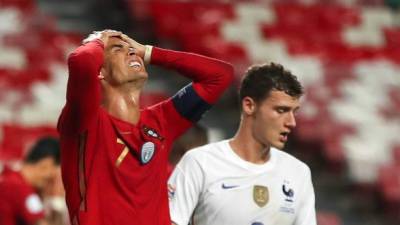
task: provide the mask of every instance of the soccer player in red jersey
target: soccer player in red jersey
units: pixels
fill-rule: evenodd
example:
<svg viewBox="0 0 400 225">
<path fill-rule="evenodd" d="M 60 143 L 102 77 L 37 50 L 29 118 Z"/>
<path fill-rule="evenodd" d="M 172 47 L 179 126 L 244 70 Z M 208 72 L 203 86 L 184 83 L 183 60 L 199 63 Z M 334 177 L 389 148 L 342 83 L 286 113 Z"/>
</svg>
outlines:
<svg viewBox="0 0 400 225">
<path fill-rule="evenodd" d="M 0 175 L 0 225 L 47 225 L 49 221 L 45 216 L 42 200 L 39 196 L 38 191 L 43 191 L 46 186 L 50 185 L 50 181 L 55 178 L 57 170 L 59 167 L 60 155 L 59 144 L 57 140 L 53 138 L 41 138 L 26 156 L 23 162 L 20 170 L 14 170 L 8 167 L 5 168 Z"/>
<path fill-rule="evenodd" d="M 61 162 L 67 203 L 72 225 L 148 225 L 171 224 L 169 215 L 167 189 L 167 167 L 168 157 L 173 141 L 202 116 L 219 97 L 229 85 L 233 77 L 233 69 L 231 65 L 222 61 L 194 54 L 163 49 L 156 47 L 141 45 L 124 34 L 108 30 L 101 32 L 96 32 L 87 39 L 68 57 L 69 75 L 67 90 L 67 101 L 59 119 L 58 128 L 61 138 Z M 139 109 L 139 96 L 148 77 L 144 63 L 149 63 L 177 71 L 193 81 L 169 99 L 147 108 Z"/>
</svg>

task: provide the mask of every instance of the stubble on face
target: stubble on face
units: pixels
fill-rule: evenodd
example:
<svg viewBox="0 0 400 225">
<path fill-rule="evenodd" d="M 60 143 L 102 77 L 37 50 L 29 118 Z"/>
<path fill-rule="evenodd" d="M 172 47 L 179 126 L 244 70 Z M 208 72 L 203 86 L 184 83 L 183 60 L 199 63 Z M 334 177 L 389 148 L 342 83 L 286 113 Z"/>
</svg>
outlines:
<svg viewBox="0 0 400 225">
<path fill-rule="evenodd" d="M 293 97 L 289 95 L 282 91 L 271 91 L 268 97 L 262 101 L 257 105 L 256 113 L 254 115 L 254 134 L 260 143 L 266 147 L 274 147 L 279 149 L 283 149 L 288 139 L 289 133 L 293 130 L 296 125 L 295 120 L 295 115 L 300 106 L 299 102 L 299 98 Z"/>
<path fill-rule="evenodd" d="M 118 38 L 111 38 L 109 42 L 108 46 L 105 47 L 104 64 L 103 68 L 104 72 L 104 79 L 113 86 L 117 86 L 126 84 L 130 83 L 136 86 L 143 86 L 147 79 L 148 75 L 146 71 L 145 66 L 143 61 L 140 57 L 135 54 L 135 51 L 129 44 Z"/>
</svg>

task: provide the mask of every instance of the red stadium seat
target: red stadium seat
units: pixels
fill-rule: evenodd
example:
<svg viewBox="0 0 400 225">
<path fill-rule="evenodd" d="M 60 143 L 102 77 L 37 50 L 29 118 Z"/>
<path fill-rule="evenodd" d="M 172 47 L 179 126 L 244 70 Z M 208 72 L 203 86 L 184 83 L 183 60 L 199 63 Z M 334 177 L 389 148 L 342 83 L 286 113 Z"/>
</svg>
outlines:
<svg viewBox="0 0 400 225">
<path fill-rule="evenodd" d="M 17 160 L 21 159 L 24 155 L 26 150 L 28 150 L 35 141 L 39 138 L 43 136 L 53 136 L 57 137 L 58 133 L 53 126 L 24 127 L 16 125 L 3 125 L 2 128 L 3 138 L 2 142 L 0 146 L 0 160 Z"/>
<path fill-rule="evenodd" d="M 35 10 L 36 10 L 36 2 L 33 0 L 0 0 L 0 7 L 15 7 L 19 9 L 24 12 L 29 12 Z"/>
<path fill-rule="evenodd" d="M 16 69 L 0 68 L 0 104 L 10 110 L 16 115 L 8 119 L 2 118 L 0 125 L 2 129 L 2 138 L 0 144 L 0 160 L 20 160 L 23 155 L 25 150 L 39 137 L 43 135 L 48 135 L 57 136 L 54 125 L 25 126 L 18 123 L 18 117 L 20 110 L 33 103 L 32 87 L 36 84 L 51 82 L 52 77 L 51 66 L 54 63 L 65 63 L 66 47 L 69 45 L 77 45 L 81 39 L 80 35 L 69 33 L 64 34 L 55 29 L 55 19 L 49 15 L 43 14 L 36 9 L 36 2 L 31 0 L 0 0 L 0 7 L 3 8 L 17 9 L 19 13 L 17 22 L 19 27 L 15 31 L 8 33 L 3 33 L 0 40 L 3 45 L 22 50 L 25 54 L 27 64 L 25 68 Z M 1 23 L 16 23 L 13 18 L 6 17 Z"/>
<path fill-rule="evenodd" d="M 393 155 L 394 163 L 396 167 L 400 167 L 400 145 L 398 145 L 394 147 L 393 151 Z"/>
<path fill-rule="evenodd" d="M 342 224 L 341 220 L 338 215 L 333 212 L 324 211 L 321 211 L 317 212 L 317 224 L 320 225 L 340 225 Z"/>
<path fill-rule="evenodd" d="M 261 43 L 251 43 L 261 48 L 276 40 L 283 41 L 284 53 L 281 60 L 289 65 L 291 60 L 306 57 L 315 58 L 322 66 L 322 76 L 312 83 L 306 85 L 306 104 L 315 108 L 313 115 L 299 115 L 298 137 L 308 141 L 317 141 L 324 145 L 323 155 L 333 163 L 346 161 L 346 150 L 343 146 L 343 139 L 355 131 L 351 124 L 343 124 L 333 113 L 331 107 L 333 102 L 348 100 L 342 89 L 348 82 L 357 82 L 355 67 L 359 62 L 385 60 L 400 64 L 400 30 L 393 26 L 383 28 L 385 47 L 353 46 L 345 41 L 343 34 L 346 28 L 360 26 L 364 21 L 362 7 L 349 7 L 338 4 L 300 4 L 296 1 L 276 1 L 267 7 L 275 16 L 274 22 L 260 22 L 259 28 L 264 40 L 253 39 Z M 230 61 L 241 74 L 251 62 L 252 54 L 247 47 L 249 43 L 231 42 L 223 36 L 222 28 L 228 23 L 234 23 L 244 30 L 251 20 L 241 24 L 236 4 L 222 3 L 211 3 L 204 1 L 151 1 L 139 4 L 145 12 L 141 16 L 150 15 L 153 20 L 158 37 L 176 41 L 185 50 L 200 53 Z M 29 88 L 36 82 L 49 82 L 51 78 L 49 67 L 53 62 L 65 62 L 65 49 L 61 43 L 79 43 L 79 38 L 65 36 L 56 30 L 54 18 L 41 14 L 35 10 L 35 3 L 31 0 L 0 0 L 0 6 L 12 6 L 21 10 L 23 27 L 21 31 L 3 36 L 2 41 L 7 45 L 20 48 L 25 52 L 29 70 L 8 70 L 0 67 L 0 86 L 4 91 L 0 91 L 0 103 L 5 91 L 12 89 L 23 93 L 24 97 L 21 104 L 30 100 Z M 372 116 L 371 120 L 389 120 L 397 117 L 400 110 L 400 103 L 398 91 L 393 91 L 389 95 L 391 103 L 376 118 Z M 149 105 L 167 97 L 164 93 L 150 93 L 143 96 L 142 105 Z M 260 8 L 266 8 L 264 4 L 254 0 L 253 4 L 260 4 Z M 26 39 L 27 34 L 30 38 Z"/>
<path fill-rule="evenodd" d="M 382 198 L 388 211 L 392 211 L 394 209 L 398 209 L 400 206 L 400 165 L 386 165 L 380 168 L 378 182 L 379 188 L 382 192 L 381 191 Z"/>
</svg>

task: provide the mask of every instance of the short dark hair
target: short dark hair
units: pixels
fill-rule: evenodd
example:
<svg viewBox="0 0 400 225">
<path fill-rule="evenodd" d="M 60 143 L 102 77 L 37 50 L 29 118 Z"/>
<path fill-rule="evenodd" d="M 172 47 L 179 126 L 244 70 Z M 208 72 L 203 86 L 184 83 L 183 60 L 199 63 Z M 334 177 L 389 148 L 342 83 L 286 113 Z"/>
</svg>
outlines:
<svg viewBox="0 0 400 225">
<path fill-rule="evenodd" d="M 239 93 L 239 98 L 240 102 L 247 96 L 252 98 L 257 103 L 263 100 L 268 97 L 271 91 L 275 90 L 284 92 L 289 95 L 293 97 L 300 97 L 303 93 L 303 88 L 296 76 L 289 71 L 284 69 L 282 65 L 274 63 L 270 63 L 271 64 L 252 65 L 246 72 L 240 86 Z"/>
<path fill-rule="evenodd" d="M 24 160 L 27 163 L 34 164 L 43 159 L 49 157 L 53 158 L 57 165 L 60 164 L 60 148 L 58 139 L 57 139 L 53 137 L 42 137 L 44 138 L 40 138 L 30 150 L 26 156 Z"/>
</svg>

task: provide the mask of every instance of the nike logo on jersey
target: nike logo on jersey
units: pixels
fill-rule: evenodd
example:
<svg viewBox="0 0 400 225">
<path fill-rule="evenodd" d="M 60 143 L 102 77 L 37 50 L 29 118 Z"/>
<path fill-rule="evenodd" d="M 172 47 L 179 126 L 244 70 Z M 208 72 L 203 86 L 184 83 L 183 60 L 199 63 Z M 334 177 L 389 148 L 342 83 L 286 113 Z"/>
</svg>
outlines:
<svg viewBox="0 0 400 225">
<path fill-rule="evenodd" d="M 222 186 L 223 189 L 230 189 L 235 188 L 240 186 L 237 185 L 227 185 L 223 183 Z"/>
</svg>

